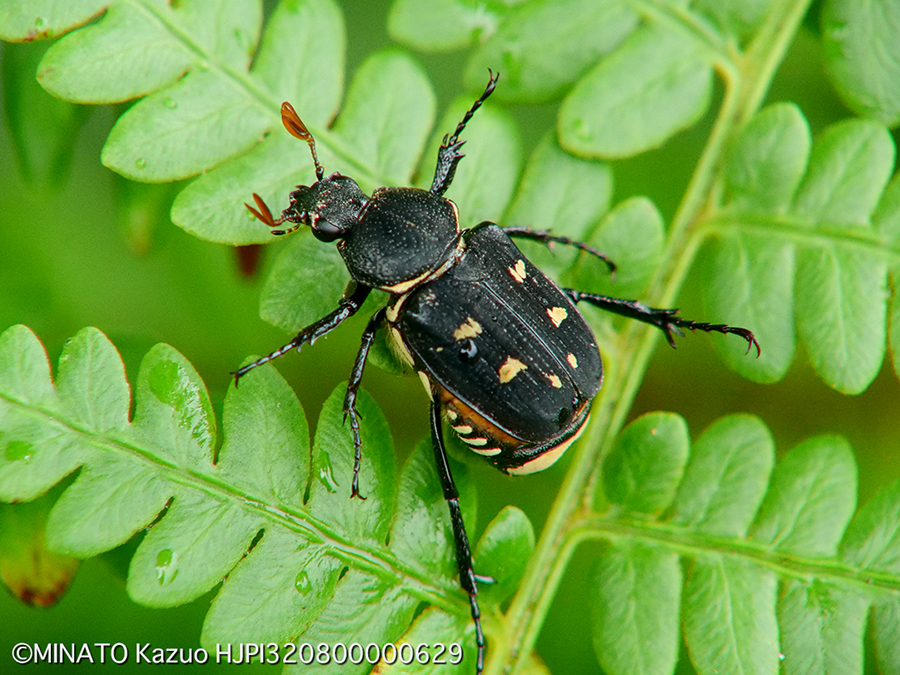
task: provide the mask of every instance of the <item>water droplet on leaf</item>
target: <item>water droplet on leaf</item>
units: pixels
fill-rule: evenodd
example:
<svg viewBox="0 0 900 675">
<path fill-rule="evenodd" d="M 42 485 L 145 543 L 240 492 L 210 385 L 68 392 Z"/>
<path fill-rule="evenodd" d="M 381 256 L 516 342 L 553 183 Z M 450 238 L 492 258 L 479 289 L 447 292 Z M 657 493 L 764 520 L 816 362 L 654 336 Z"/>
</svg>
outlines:
<svg viewBox="0 0 900 675">
<path fill-rule="evenodd" d="M 312 584 L 306 571 L 300 571 L 295 578 L 295 587 L 297 591 L 303 595 L 307 595 L 312 589 Z"/>
<path fill-rule="evenodd" d="M 170 549 L 166 548 L 159 551 L 156 562 L 157 580 L 160 586 L 164 586 L 173 582 L 178 575 L 177 562 L 177 555 Z"/>
<path fill-rule="evenodd" d="M 4 449 L 4 453 L 7 460 L 12 461 L 26 461 L 30 460 L 34 453 L 35 449 L 33 445 L 27 442 L 19 440 L 12 440 L 7 443 Z"/>
<path fill-rule="evenodd" d="M 331 463 L 329 455 L 325 452 L 321 452 L 319 458 L 318 480 L 329 492 L 333 494 L 338 492 L 339 485 L 334 476 L 333 467 Z"/>
</svg>

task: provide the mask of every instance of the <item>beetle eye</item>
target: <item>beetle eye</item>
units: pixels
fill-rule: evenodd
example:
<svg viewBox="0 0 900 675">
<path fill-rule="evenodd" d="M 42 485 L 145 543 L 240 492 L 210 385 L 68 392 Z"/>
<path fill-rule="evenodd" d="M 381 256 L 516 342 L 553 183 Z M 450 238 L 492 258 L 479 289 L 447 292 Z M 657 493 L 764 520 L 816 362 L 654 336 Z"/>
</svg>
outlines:
<svg viewBox="0 0 900 675">
<path fill-rule="evenodd" d="M 467 363 L 476 360 L 478 357 L 478 349 L 474 341 L 470 338 L 466 338 L 459 344 L 459 356 L 460 360 Z"/>
<path fill-rule="evenodd" d="M 332 242 L 346 234 L 344 230 L 324 218 L 318 217 L 314 217 L 312 224 L 312 231 L 314 236 L 320 241 L 328 243 Z"/>
</svg>

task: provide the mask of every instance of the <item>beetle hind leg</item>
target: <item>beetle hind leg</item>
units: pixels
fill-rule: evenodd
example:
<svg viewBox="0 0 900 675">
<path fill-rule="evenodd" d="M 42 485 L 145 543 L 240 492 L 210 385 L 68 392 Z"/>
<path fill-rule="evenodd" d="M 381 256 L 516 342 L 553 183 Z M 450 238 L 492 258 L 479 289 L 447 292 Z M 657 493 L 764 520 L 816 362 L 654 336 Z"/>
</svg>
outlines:
<svg viewBox="0 0 900 675">
<path fill-rule="evenodd" d="M 478 588 L 478 581 L 493 580 L 488 577 L 482 577 L 474 573 L 471 550 L 459 504 L 459 495 L 451 474 L 441 426 L 440 404 L 433 401 L 431 405 L 431 427 L 432 443 L 442 491 L 449 508 L 461 585 L 463 589 L 469 596 L 471 614 L 475 630 L 477 651 L 476 674 L 481 675 L 484 665 L 485 639 L 482 629 L 480 608 L 477 600 Z"/>
<path fill-rule="evenodd" d="M 605 310 L 655 326 L 664 332 L 666 339 L 670 346 L 675 347 L 674 335 L 681 335 L 680 328 L 684 328 L 692 331 L 699 330 L 710 333 L 734 334 L 746 340 L 748 344 L 747 351 L 755 347 L 758 357 L 761 353 L 761 348 L 752 331 L 744 328 L 731 326 L 726 324 L 714 324 L 683 319 L 676 316 L 678 309 L 653 308 L 634 300 L 627 300 L 583 292 L 571 289 L 564 289 L 564 293 L 575 303 L 583 301 Z"/>
</svg>

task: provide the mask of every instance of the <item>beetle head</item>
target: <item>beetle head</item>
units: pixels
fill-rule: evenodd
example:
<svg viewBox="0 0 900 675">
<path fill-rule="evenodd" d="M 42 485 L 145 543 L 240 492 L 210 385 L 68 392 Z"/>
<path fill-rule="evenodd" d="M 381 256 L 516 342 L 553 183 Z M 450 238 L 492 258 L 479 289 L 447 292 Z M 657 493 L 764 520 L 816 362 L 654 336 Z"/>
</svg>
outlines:
<svg viewBox="0 0 900 675">
<path fill-rule="evenodd" d="M 357 220 L 368 199 L 354 180 L 339 173 L 335 173 L 328 177 L 321 179 L 311 186 L 300 186 L 290 194 L 290 205 L 283 213 L 282 218 L 287 221 L 309 224 L 315 237 L 321 241 L 331 242 L 346 236 Z"/>
<path fill-rule="evenodd" d="M 254 193 L 255 208 L 246 203 L 247 208 L 261 221 L 270 227 L 274 235 L 283 235 L 294 231 L 304 224 L 309 224 L 315 237 L 322 241 L 331 242 L 346 236 L 358 218 L 368 199 L 353 179 L 336 172 L 325 179 L 324 170 L 317 157 L 315 139 L 289 102 L 283 102 L 281 112 L 283 125 L 290 134 L 308 144 L 313 158 L 317 181 L 311 186 L 299 186 L 290 194 L 290 206 L 284 210 L 280 218 L 275 219 L 262 198 Z M 295 224 L 285 229 L 273 229 L 286 222 Z"/>
</svg>

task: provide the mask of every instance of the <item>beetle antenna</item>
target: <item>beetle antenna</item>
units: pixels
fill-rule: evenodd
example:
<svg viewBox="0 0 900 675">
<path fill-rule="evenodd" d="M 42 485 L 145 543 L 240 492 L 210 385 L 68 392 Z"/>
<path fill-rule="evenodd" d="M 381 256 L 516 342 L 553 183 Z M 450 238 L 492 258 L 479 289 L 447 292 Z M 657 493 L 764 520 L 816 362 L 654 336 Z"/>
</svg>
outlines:
<svg viewBox="0 0 900 675">
<path fill-rule="evenodd" d="M 255 217 L 269 227 L 274 228 L 289 220 L 283 216 L 275 219 L 266 203 L 257 193 L 253 193 L 253 197 L 257 207 L 256 209 L 245 202 L 244 205 Z M 272 229 L 272 235 L 283 235 L 291 233 L 297 230 L 302 225 L 299 223 L 287 229 L 279 230 Z"/>
<path fill-rule="evenodd" d="M 317 180 L 320 181 L 324 178 L 324 169 L 319 162 L 316 151 L 314 138 L 295 110 L 289 102 L 284 102 L 281 107 L 282 122 L 287 131 L 294 137 L 304 141 L 309 145 L 314 162 Z"/>
</svg>

